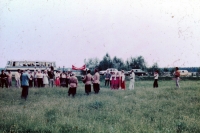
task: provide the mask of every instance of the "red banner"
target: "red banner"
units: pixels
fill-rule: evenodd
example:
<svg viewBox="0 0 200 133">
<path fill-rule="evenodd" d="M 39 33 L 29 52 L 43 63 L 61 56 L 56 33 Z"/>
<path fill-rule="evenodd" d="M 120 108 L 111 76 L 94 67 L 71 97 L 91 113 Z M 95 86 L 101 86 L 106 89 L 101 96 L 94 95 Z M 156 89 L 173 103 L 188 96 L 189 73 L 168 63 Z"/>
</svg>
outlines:
<svg viewBox="0 0 200 133">
<path fill-rule="evenodd" d="M 74 66 L 73 64 L 72 66 L 72 70 L 82 70 L 86 69 L 86 65 L 83 65 L 83 66 L 79 68 Z"/>
</svg>

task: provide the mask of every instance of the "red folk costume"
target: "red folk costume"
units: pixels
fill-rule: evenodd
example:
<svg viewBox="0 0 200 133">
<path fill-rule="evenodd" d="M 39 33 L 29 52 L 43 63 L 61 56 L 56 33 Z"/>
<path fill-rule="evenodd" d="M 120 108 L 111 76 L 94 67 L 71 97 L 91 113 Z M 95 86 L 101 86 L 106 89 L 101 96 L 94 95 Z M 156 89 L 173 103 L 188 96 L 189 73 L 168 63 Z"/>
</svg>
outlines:
<svg viewBox="0 0 200 133">
<path fill-rule="evenodd" d="M 115 87 L 115 89 L 119 89 L 119 87 L 120 83 L 119 85 L 120 77 L 118 73 L 116 76 L 115 85 L 114 89 Z"/>
<path fill-rule="evenodd" d="M 110 78 L 110 84 L 111 82 L 110 86 L 112 90 L 113 89 L 115 88 L 115 74 L 113 72 Z"/>
<path fill-rule="evenodd" d="M 58 73 L 56 73 L 55 85 L 58 86 L 60 86 L 60 74 Z"/>
<path fill-rule="evenodd" d="M 121 89 L 125 90 L 125 86 L 126 88 L 125 83 L 125 77 L 124 72 L 122 72 L 121 77 Z"/>
</svg>

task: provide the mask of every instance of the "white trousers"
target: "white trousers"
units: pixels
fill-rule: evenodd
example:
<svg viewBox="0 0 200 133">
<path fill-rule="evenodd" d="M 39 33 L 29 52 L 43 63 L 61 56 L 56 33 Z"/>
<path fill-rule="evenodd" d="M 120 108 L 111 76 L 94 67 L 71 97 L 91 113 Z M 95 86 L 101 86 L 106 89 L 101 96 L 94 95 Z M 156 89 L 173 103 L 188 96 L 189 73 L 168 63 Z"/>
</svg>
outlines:
<svg viewBox="0 0 200 133">
<path fill-rule="evenodd" d="M 16 79 L 16 87 L 20 88 L 21 87 L 21 83 L 19 78 L 17 81 Z"/>
<path fill-rule="evenodd" d="M 134 83 L 135 81 L 134 80 L 130 80 L 129 89 L 132 90 L 134 89 Z"/>
</svg>

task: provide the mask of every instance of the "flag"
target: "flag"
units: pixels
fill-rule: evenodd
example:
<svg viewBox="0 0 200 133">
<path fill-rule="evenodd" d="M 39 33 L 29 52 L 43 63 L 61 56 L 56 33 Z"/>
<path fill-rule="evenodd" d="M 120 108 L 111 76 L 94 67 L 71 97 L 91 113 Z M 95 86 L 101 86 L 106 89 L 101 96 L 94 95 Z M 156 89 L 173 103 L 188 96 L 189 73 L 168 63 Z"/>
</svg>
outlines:
<svg viewBox="0 0 200 133">
<path fill-rule="evenodd" d="M 79 68 L 74 66 L 73 64 L 72 66 L 72 70 L 85 70 L 86 69 L 86 65 L 83 65 L 83 66 Z"/>
</svg>

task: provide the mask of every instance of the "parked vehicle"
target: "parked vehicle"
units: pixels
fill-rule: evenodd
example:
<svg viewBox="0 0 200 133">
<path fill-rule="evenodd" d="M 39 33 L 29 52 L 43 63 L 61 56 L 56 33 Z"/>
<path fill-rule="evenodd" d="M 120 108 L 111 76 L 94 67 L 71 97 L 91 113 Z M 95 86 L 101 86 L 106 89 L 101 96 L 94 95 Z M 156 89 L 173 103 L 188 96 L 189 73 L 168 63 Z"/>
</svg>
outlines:
<svg viewBox="0 0 200 133">
<path fill-rule="evenodd" d="M 15 71 L 16 73 L 18 69 L 22 70 L 26 70 L 29 69 L 30 71 L 39 70 L 44 70 L 52 66 L 53 66 L 55 71 L 56 69 L 57 71 L 56 64 L 55 62 L 45 61 L 8 61 L 5 68 L 6 72 L 8 70 L 10 70 L 13 76 L 15 73 Z"/>
<path fill-rule="evenodd" d="M 107 70 L 109 73 L 112 72 L 116 72 L 114 73 L 118 72 L 118 70 L 114 68 L 107 68 L 109 69 L 100 71 L 99 74 L 102 75 L 106 74 Z"/>
<path fill-rule="evenodd" d="M 170 72 L 164 72 L 162 76 L 165 77 L 171 77 L 171 76 Z"/>
<path fill-rule="evenodd" d="M 134 71 L 135 75 L 140 76 L 144 76 L 148 75 L 148 73 L 140 69 L 131 69 Z M 127 71 L 126 70 L 125 75 L 129 76 L 127 75 L 130 75 L 131 71 Z"/>
<path fill-rule="evenodd" d="M 188 70 L 179 70 L 180 74 L 181 77 L 185 77 L 192 76 L 192 73 L 188 72 Z"/>
</svg>

